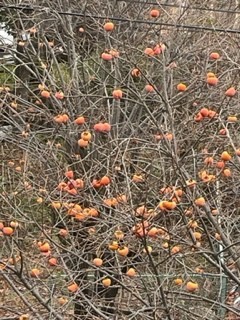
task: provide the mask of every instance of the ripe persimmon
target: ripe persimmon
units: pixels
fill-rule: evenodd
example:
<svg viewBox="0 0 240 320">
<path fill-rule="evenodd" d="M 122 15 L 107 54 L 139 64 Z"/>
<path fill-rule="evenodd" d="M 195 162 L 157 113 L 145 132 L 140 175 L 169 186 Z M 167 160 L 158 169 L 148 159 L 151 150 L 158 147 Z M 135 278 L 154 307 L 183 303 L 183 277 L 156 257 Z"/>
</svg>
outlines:
<svg viewBox="0 0 240 320">
<path fill-rule="evenodd" d="M 61 123 L 59 124 L 63 123 L 63 119 L 62 115 L 58 115 L 53 118 L 53 120 L 57 123 Z"/>
<path fill-rule="evenodd" d="M 206 157 L 204 160 L 204 164 L 207 165 L 213 165 L 214 161 L 214 158 L 210 156 Z"/>
<path fill-rule="evenodd" d="M 177 204 L 175 201 L 163 201 L 162 206 L 163 204 L 163 207 L 167 210 L 172 210 L 176 208 Z"/>
<path fill-rule="evenodd" d="M 101 187 L 101 183 L 100 180 L 96 179 L 93 179 L 92 184 L 92 185 L 94 188 L 98 188 Z"/>
<path fill-rule="evenodd" d="M 227 168 L 222 171 L 224 172 L 222 172 L 225 177 L 231 177 L 232 175 L 232 173 L 230 169 Z"/>
<path fill-rule="evenodd" d="M 202 236 L 203 235 L 199 232 L 195 231 L 194 233 L 193 231 L 193 234 L 196 240 L 199 240 L 197 241 L 201 240 Z"/>
<path fill-rule="evenodd" d="M 136 270 L 133 268 L 129 268 L 126 273 L 127 276 L 131 277 L 135 277 L 136 275 Z"/>
<path fill-rule="evenodd" d="M 212 52 L 210 55 L 210 57 L 211 59 L 216 60 L 220 58 L 220 54 L 216 52 Z"/>
<path fill-rule="evenodd" d="M 153 86 L 149 84 L 148 83 L 145 87 L 146 92 L 151 93 L 153 93 L 155 90 Z"/>
<path fill-rule="evenodd" d="M 78 292 L 79 286 L 74 282 L 72 283 L 67 287 L 68 291 L 73 292 L 71 293 L 75 293 L 77 290 Z"/>
<path fill-rule="evenodd" d="M 216 75 L 212 72 L 208 72 L 207 74 L 207 78 L 214 77 L 216 77 Z"/>
<path fill-rule="evenodd" d="M 171 252 L 172 254 L 176 254 L 182 251 L 182 248 L 180 246 L 176 245 L 177 246 L 172 247 Z"/>
<path fill-rule="evenodd" d="M 148 230 L 148 236 L 153 238 L 157 237 L 158 233 L 159 233 L 159 229 L 156 227 L 152 227 L 152 228 Z"/>
<path fill-rule="evenodd" d="M 230 88 L 226 90 L 225 94 L 227 97 L 231 97 L 235 96 L 237 92 L 235 88 L 234 87 L 230 87 Z"/>
<path fill-rule="evenodd" d="M 103 202 L 104 204 L 110 207 L 115 207 L 117 204 L 118 203 L 116 198 L 106 198 L 108 199 L 104 199 Z"/>
<path fill-rule="evenodd" d="M 134 77 L 139 77 L 141 74 L 140 70 L 136 68 L 135 68 L 131 71 L 131 75 Z"/>
<path fill-rule="evenodd" d="M 13 234 L 14 233 L 14 229 L 11 227 L 3 227 L 2 230 L 3 234 L 9 236 Z"/>
<path fill-rule="evenodd" d="M 114 234 L 115 238 L 119 240 L 123 240 L 124 236 L 124 232 L 120 230 L 116 230 Z"/>
<path fill-rule="evenodd" d="M 219 169 L 223 169 L 225 166 L 225 162 L 223 161 L 219 161 L 216 163 L 216 167 Z"/>
<path fill-rule="evenodd" d="M 56 258 L 53 257 L 49 259 L 48 262 L 50 266 L 57 266 L 58 264 L 58 262 Z"/>
<path fill-rule="evenodd" d="M 221 159 L 224 161 L 229 161 L 233 158 L 232 157 L 227 151 L 224 151 L 221 155 Z"/>
<path fill-rule="evenodd" d="M 115 49 L 111 49 L 110 51 L 109 49 L 109 54 L 110 54 L 115 58 L 119 57 L 119 51 L 118 51 Z"/>
<path fill-rule="evenodd" d="M 238 118 L 237 120 L 237 116 L 228 116 L 227 121 L 233 123 L 237 122 Z"/>
<path fill-rule="evenodd" d="M 205 205 L 206 203 L 205 199 L 202 197 L 198 197 L 200 198 L 195 199 L 195 204 L 200 207 Z"/>
<path fill-rule="evenodd" d="M 207 117 L 209 113 L 209 112 L 208 108 L 203 108 L 200 110 L 200 114 L 204 117 Z"/>
<path fill-rule="evenodd" d="M 101 123 L 96 123 L 93 128 L 96 132 L 104 132 L 104 124 L 100 122 Z"/>
<path fill-rule="evenodd" d="M 188 223 L 188 225 L 189 227 L 194 229 L 198 227 L 198 225 L 197 221 L 193 220 L 190 220 Z"/>
<path fill-rule="evenodd" d="M 77 142 L 80 147 L 84 147 L 88 146 L 89 142 L 81 138 L 81 140 L 80 138 Z"/>
<path fill-rule="evenodd" d="M 213 110 L 209 110 L 208 116 L 209 118 L 213 118 L 217 117 L 217 112 Z"/>
<path fill-rule="evenodd" d="M 91 140 L 92 136 L 90 132 L 89 131 L 85 131 L 81 133 L 81 139 L 85 140 L 83 141 L 88 141 L 89 142 Z"/>
<path fill-rule="evenodd" d="M 156 18 L 160 16 L 160 11 L 157 9 L 152 9 L 150 12 L 150 16 L 154 18 Z"/>
<path fill-rule="evenodd" d="M 62 114 L 61 117 L 62 123 L 67 123 L 69 120 L 69 116 L 66 114 Z"/>
<path fill-rule="evenodd" d="M 64 175 L 66 175 L 64 176 L 70 179 L 73 179 L 74 178 L 74 174 L 73 170 L 69 170 L 67 171 L 66 171 Z"/>
<path fill-rule="evenodd" d="M 39 246 L 39 250 L 42 252 L 46 252 L 50 251 L 50 246 L 48 242 L 46 242 L 44 243 Z"/>
<path fill-rule="evenodd" d="M 111 286 L 112 281 L 111 280 L 110 278 L 106 278 L 102 280 L 102 283 L 104 287 L 108 287 Z"/>
<path fill-rule="evenodd" d="M 19 223 L 16 221 L 11 221 L 10 223 L 10 227 L 14 228 L 15 230 L 18 226 L 19 228 Z"/>
<path fill-rule="evenodd" d="M 108 247 L 109 249 L 114 251 L 117 250 L 118 250 L 119 246 L 117 241 L 111 241 L 113 242 L 109 244 Z"/>
<path fill-rule="evenodd" d="M 138 176 L 138 174 L 134 174 L 132 178 L 132 181 L 136 183 L 144 182 L 145 180 L 143 176 L 144 175 L 139 174 Z"/>
<path fill-rule="evenodd" d="M 68 301 L 68 299 L 63 297 L 59 297 L 61 298 L 58 298 L 58 303 L 61 305 L 63 305 L 67 303 Z"/>
<path fill-rule="evenodd" d="M 103 131 L 106 132 L 110 132 L 111 130 L 111 125 L 109 123 L 105 122 L 103 124 Z"/>
<path fill-rule="evenodd" d="M 109 185 L 111 181 L 109 177 L 107 176 L 103 176 L 100 180 L 100 185 L 104 186 Z"/>
<path fill-rule="evenodd" d="M 199 287 L 198 283 L 190 281 L 188 282 L 187 282 L 186 286 L 186 290 L 190 292 L 192 292 L 196 291 Z"/>
<path fill-rule="evenodd" d="M 126 257 L 127 256 L 129 252 L 129 248 L 126 246 L 124 246 L 117 249 L 117 250 L 119 254 L 120 255 Z"/>
<path fill-rule="evenodd" d="M 50 97 L 50 95 L 51 95 L 49 91 L 46 90 L 42 90 L 40 94 L 41 94 L 42 97 L 46 98 L 46 99 Z"/>
<path fill-rule="evenodd" d="M 167 249 L 169 248 L 169 243 L 168 242 L 164 242 L 162 245 L 162 248 Z"/>
<path fill-rule="evenodd" d="M 187 86 L 185 84 L 181 83 L 180 82 L 177 86 L 177 90 L 181 92 L 183 92 L 187 90 Z"/>
<path fill-rule="evenodd" d="M 136 212 L 136 216 L 139 216 L 144 217 L 148 212 L 148 211 L 145 205 L 140 205 L 142 206 L 137 207 L 135 211 Z"/>
<path fill-rule="evenodd" d="M 174 280 L 174 284 L 180 286 L 183 284 L 183 280 L 181 278 L 177 278 L 175 279 Z"/>
<path fill-rule="evenodd" d="M 113 56 L 110 54 L 105 52 L 101 54 L 101 58 L 106 61 L 109 61 L 113 59 Z"/>
<path fill-rule="evenodd" d="M 154 53 L 154 55 L 158 55 L 161 54 L 162 50 L 165 50 L 163 49 L 162 48 L 158 43 L 153 49 Z"/>
<path fill-rule="evenodd" d="M 59 100 L 62 100 L 64 97 L 64 93 L 61 91 L 59 91 L 55 93 L 55 97 Z"/>
<path fill-rule="evenodd" d="M 106 22 L 103 27 L 105 31 L 109 31 L 108 32 L 113 30 L 114 28 L 114 23 L 112 22 Z"/>
<path fill-rule="evenodd" d="M 122 99 L 123 95 L 123 93 L 121 89 L 115 89 L 114 91 L 113 89 L 112 95 L 115 100 L 119 100 Z"/>
<path fill-rule="evenodd" d="M 103 262 L 104 261 L 100 258 L 94 258 L 93 260 L 93 264 L 97 267 L 98 267 L 102 266 Z"/>
<path fill-rule="evenodd" d="M 57 187 L 58 190 L 62 191 L 67 187 L 67 183 L 63 182 L 60 182 Z"/>
<path fill-rule="evenodd" d="M 217 85 L 219 80 L 218 79 L 217 77 L 208 77 L 207 80 L 206 79 L 208 85 L 213 86 Z"/>
<path fill-rule="evenodd" d="M 148 47 L 148 49 L 147 47 L 144 51 L 144 53 L 149 56 L 154 56 L 154 50 L 153 49 Z"/>
<path fill-rule="evenodd" d="M 55 202 L 51 202 L 51 207 L 58 210 L 61 208 L 61 202 L 53 201 Z"/>
<path fill-rule="evenodd" d="M 85 118 L 82 116 L 78 116 L 80 117 L 77 117 L 74 121 L 75 124 L 80 125 L 84 124 L 85 122 Z"/>
<path fill-rule="evenodd" d="M 203 120 L 203 117 L 201 113 L 200 112 L 198 113 L 194 116 L 194 121 L 199 122 Z"/>
<path fill-rule="evenodd" d="M 42 273 L 41 272 L 39 269 L 35 268 L 33 268 L 30 272 L 30 276 L 35 278 L 40 277 L 38 276 Z"/>
</svg>

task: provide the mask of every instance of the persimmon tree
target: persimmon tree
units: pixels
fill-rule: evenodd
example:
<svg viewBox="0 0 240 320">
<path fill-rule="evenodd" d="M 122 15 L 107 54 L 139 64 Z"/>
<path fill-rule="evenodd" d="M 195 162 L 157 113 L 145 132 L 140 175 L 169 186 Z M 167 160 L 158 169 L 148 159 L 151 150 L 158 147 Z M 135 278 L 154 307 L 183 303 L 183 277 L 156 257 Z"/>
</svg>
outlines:
<svg viewBox="0 0 240 320">
<path fill-rule="evenodd" d="M 240 143 L 238 135 L 239 123 L 239 38 L 237 22 L 236 1 L 219 6 L 213 1 L 214 11 L 200 10 L 198 1 L 193 1 L 194 10 L 184 2 L 174 6 L 133 1 L 94 1 L 82 3 L 63 0 L 58 2 L 40 1 L 12 5 L 9 1 L 3 1 L 3 20 L 9 22 L 17 44 L 10 49 L 17 62 L 12 66 L 1 65 L 1 179 L 0 196 L 2 209 L 0 214 L 1 244 L 0 275 L 3 296 L 0 307 L 0 316 L 15 319 L 206 319 L 236 319 L 240 316 L 237 306 L 228 304 L 227 293 L 233 286 L 240 286 L 239 198 Z"/>
</svg>

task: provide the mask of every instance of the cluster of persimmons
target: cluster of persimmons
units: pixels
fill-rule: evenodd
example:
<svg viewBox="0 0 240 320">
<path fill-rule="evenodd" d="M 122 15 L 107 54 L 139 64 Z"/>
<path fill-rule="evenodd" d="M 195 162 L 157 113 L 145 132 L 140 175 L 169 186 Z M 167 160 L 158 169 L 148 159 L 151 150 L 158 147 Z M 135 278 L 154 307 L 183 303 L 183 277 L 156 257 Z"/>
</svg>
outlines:
<svg viewBox="0 0 240 320">
<path fill-rule="evenodd" d="M 146 204 L 138 204 L 135 208 L 131 208 L 131 215 L 132 219 L 129 228 L 131 236 L 137 241 L 150 240 L 160 240 L 161 247 L 172 256 L 183 252 L 183 247 L 178 244 L 171 245 L 169 231 L 164 227 L 153 223 L 155 216 L 172 214 L 185 205 L 183 199 L 188 192 L 192 195 L 192 203 L 184 212 L 188 222 L 186 227 L 191 231 L 195 241 L 193 249 L 200 247 L 203 236 L 202 231 L 193 213 L 195 209 L 200 210 L 210 206 L 212 215 L 218 215 L 218 210 L 210 205 L 205 196 L 191 192 L 204 183 L 214 183 L 220 175 L 224 179 L 232 177 L 231 165 L 236 157 L 240 157 L 240 148 L 233 151 L 223 150 L 221 154 L 212 156 L 206 152 L 201 168 L 197 174 L 198 178 L 186 180 L 183 185 L 177 187 L 168 185 L 161 188 L 158 193 L 161 199 L 156 207 L 149 208 Z M 78 201 L 78 195 L 84 192 L 91 187 L 95 193 L 112 188 L 114 177 L 108 174 L 92 178 L 90 183 L 77 175 L 73 170 L 68 169 L 56 187 L 60 199 L 50 202 L 52 210 L 59 211 L 76 223 L 81 225 L 89 219 L 97 221 L 101 218 L 101 206 L 110 210 L 117 209 L 123 205 L 130 207 L 129 195 L 116 192 L 112 194 L 105 192 L 101 203 L 87 207 Z M 68 124 L 72 124 L 77 130 L 81 130 L 77 143 L 80 148 L 85 148 L 90 145 L 94 135 L 111 133 L 111 123 L 104 121 L 94 122 L 93 127 L 88 126 L 87 118 L 81 114 L 72 119 L 67 113 L 63 112 L 56 115 L 51 119 L 57 126 L 66 128 Z M 117 226 L 111 233 L 111 240 L 108 239 L 107 249 L 114 253 L 122 259 L 127 258 L 131 247 L 126 239 L 126 232 Z M 47 258 L 49 267 L 57 268 L 61 262 L 53 254 L 53 244 L 49 241 L 39 241 L 36 245 L 38 252 Z M 214 121 L 218 119 L 219 112 L 208 107 L 203 107 L 194 113 L 193 122 Z M 155 59 L 167 50 L 165 43 L 156 43 L 141 50 L 145 59 Z M 41 99 L 54 99 L 61 103 L 66 97 L 65 92 L 61 91 L 53 92 L 41 83 L 38 87 Z M 0 221 L 0 236 L 8 238 L 14 237 L 19 226 L 18 222 L 12 221 L 7 224 Z M 120 52 L 114 48 L 104 50 L 100 55 L 101 63 L 108 64 L 120 58 Z M 185 285 L 185 289 L 190 292 L 196 292 L 199 288 L 198 282 L 190 281 L 184 282 L 183 278 L 177 278 L 172 282 L 179 287 Z M 212 89 L 221 82 L 221 77 L 212 72 L 208 72 L 204 79 L 204 85 Z M 165 133 L 159 132 L 152 136 L 155 143 L 160 143 L 165 140 L 170 144 L 174 139 L 174 133 L 167 131 Z M 111 99 L 119 104 L 125 97 L 125 91 L 118 87 L 111 88 Z M 147 179 L 144 174 L 136 173 L 128 179 L 135 187 L 145 183 Z M 180 96 L 188 93 L 189 88 L 187 84 L 180 82 L 175 85 L 176 93 Z M 104 259 L 99 255 L 88 263 L 94 268 L 104 268 Z M 153 83 L 144 82 L 144 92 L 148 95 L 154 95 L 157 90 Z M 230 100 L 237 95 L 237 89 L 233 86 L 225 89 L 224 98 Z M 111 21 L 107 21 L 103 26 L 104 33 L 113 33 L 117 26 Z M 141 78 L 144 71 L 135 66 L 129 70 L 130 77 Z M 81 288 L 74 280 L 67 285 L 68 292 L 75 293 Z M 30 277 L 35 278 L 41 277 L 42 271 L 36 267 L 30 270 Z M 101 279 L 102 285 L 107 288 L 113 284 L 110 275 Z M 158 19 L 162 13 L 157 9 L 152 9 L 149 14 L 151 19 Z M 126 272 L 126 276 L 133 277 L 138 275 L 138 270 L 131 266 Z M 222 58 L 216 51 L 209 54 L 209 60 L 216 62 Z M 65 238 L 71 236 L 67 228 L 60 228 L 59 236 Z M 227 123 L 235 123 L 239 120 L 236 115 L 227 115 Z M 152 245 L 144 245 L 143 254 L 150 255 L 153 250 Z M 216 232 L 214 236 L 217 241 L 221 241 L 221 236 Z M 59 304 L 66 304 L 65 298 L 59 298 Z M 224 129 L 220 130 L 219 134 L 226 135 L 228 130 Z M 88 231 L 94 234 L 97 230 L 92 226 Z M 37 203 L 42 204 L 42 198 L 38 198 Z M 62 194 L 66 200 L 61 200 Z M 197 272 L 204 272 L 200 268 Z M 85 32 L 82 27 L 80 32 Z"/>
</svg>

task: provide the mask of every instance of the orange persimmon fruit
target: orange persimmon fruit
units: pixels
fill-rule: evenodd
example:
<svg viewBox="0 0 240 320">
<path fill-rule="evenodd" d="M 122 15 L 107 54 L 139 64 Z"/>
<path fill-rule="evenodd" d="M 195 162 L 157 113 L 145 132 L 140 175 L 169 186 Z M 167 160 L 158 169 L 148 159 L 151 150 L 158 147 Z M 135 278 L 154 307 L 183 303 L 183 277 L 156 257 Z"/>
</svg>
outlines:
<svg viewBox="0 0 240 320">
<path fill-rule="evenodd" d="M 153 9 L 150 11 L 150 15 L 152 18 L 156 18 L 160 16 L 160 11 L 157 9 Z"/>
<path fill-rule="evenodd" d="M 107 31 L 108 32 L 113 30 L 114 28 L 115 27 L 113 22 L 106 22 L 103 27 L 105 31 Z"/>
<path fill-rule="evenodd" d="M 200 207 L 205 205 L 206 203 L 205 199 L 202 197 L 198 197 L 200 198 L 195 199 L 195 204 Z"/>
<path fill-rule="evenodd" d="M 174 284 L 180 286 L 183 284 L 183 280 L 181 278 L 177 278 L 175 279 L 174 280 Z"/>
<path fill-rule="evenodd" d="M 204 117 L 208 117 L 209 111 L 207 108 L 203 108 L 200 110 L 200 114 Z"/>
<path fill-rule="evenodd" d="M 39 269 L 35 268 L 33 268 L 30 272 L 30 276 L 35 278 L 40 277 L 38 276 L 42 273 L 41 272 Z"/>
<path fill-rule="evenodd" d="M 77 117 L 74 121 L 75 124 L 80 125 L 84 124 L 85 122 L 85 118 L 82 116 L 78 116 L 80 117 Z"/>
<path fill-rule="evenodd" d="M 97 267 L 99 267 L 103 265 L 103 260 L 100 258 L 94 258 L 93 260 L 93 264 Z"/>
<path fill-rule="evenodd" d="M 210 57 L 212 60 L 216 60 L 220 58 L 220 54 L 216 52 L 212 52 L 210 55 Z"/>
<path fill-rule="evenodd" d="M 127 276 L 131 277 L 135 277 L 136 275 L 136 270 L 133 268 L 129 268 L 126 273 Z"/>
<path fill-rule="evenodd" d="M 111 286 L 112 281 L 111 280 L 110 278 L 106 278 L 102 280 L 102 283 L 104 287 L 108 287 Z"/>
<path fill-rule="evenodd" d="M 49 259 L 48 262 L 50 266 L 57 266 L 58 264 L 58 262 L 56 258 L 53 257 Z"/>
<path fill-rule="evenodd" d="M 233 158 L 232 157 L 227 151 L 224 151 L 221 155 L 221 160 L 225 161 L 229 161 Z"/>
<path fill-rule="evenodd" d="M 218 79 L 217 77 L 208 77 L 206 81 L 208 85 L 212 86 L 216 86 L 217 85 L 219 80 Z"/>
<path fill-rule="evenodd" d="M 185 84 L 181 83 L 180 82 L 177 86 L 177 90 L 181 92 L 183 92 L 187 90 L 187 86 Z"/>
<path fill-rule="evenodd" d="M 123 95 L 123 93 L 121 89 L 115 89 L 114 91 L 113 89 L 112 95 L 115 100 L 119 100 L 122 99 Z"/>
<path fill-rule="evenodd" d="M 199 287 L 198 283 L 190 281 L 188 282 L 187 282 L 186 286 L 186 290 L 190 292 L 192 292 L 196 291 Z"/>
<path fill-rule="evenodd" d="M 79 286 L 74 282 L 72 283 L 67 287 L 68 291 L 73 292 L 71 293 L 75 293 L 77 290 L 78 292 Z"/>
<path fill-rule="evenodd" d="M 113 56 L 110 54 L 105 52 L 101 54 L 101 58 L 106 61 L 109 61 L 113 59 Z"/>
<path fill-rule="evenodd" d="M 124 246 L 117 249 L 119 255 L 126 257 L 127 256 L 129 252 L 129 248 L 126 246 Z"/>
<path fill-rule="evenodd" d="M 100 185 L 105 186 L 109 185 L 111 181 L 109 177 L 105 175 L 106 176 L 103 176 L 100 180 Z"/>
<path fill-rule="evenodd" d="M 154 56 L 154 50 L 151 48 L 147 47 L 144 51 L 145 54 L 149 56 Z"/>
<path fill-rule="evenodd" d="M 231 87 L 225 91 L 225 95 L 228 97 L 231 97 L 235 96 L 237 92 L 235 88 L 233 87 Z"/>
<path fill-rule="evenodd" d="M 5 235 L 9 236 L 13 234 L 14 233 L 14 229 L 11 227 L 3 227 L 2 229 L 2 233 Z"/>
</svg>

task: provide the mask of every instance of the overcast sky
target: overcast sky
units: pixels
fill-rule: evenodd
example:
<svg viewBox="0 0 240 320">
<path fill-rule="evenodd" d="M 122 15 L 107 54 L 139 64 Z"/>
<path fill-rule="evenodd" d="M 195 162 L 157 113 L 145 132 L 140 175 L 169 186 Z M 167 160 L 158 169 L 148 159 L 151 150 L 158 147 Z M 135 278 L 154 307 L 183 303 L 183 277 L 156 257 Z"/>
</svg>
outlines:
<svg viewBox="0 0 240 320">
<path fill-rule="evenodd" d="M 0 27 L 0 44 L 3 43 L 8 44 L 13 42 L 13 37 L 10 35 L 5 31 L 4 32 L 4 28 L 3 30 L 1 26 Z"/>
</svg>

